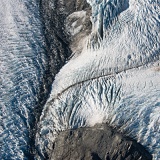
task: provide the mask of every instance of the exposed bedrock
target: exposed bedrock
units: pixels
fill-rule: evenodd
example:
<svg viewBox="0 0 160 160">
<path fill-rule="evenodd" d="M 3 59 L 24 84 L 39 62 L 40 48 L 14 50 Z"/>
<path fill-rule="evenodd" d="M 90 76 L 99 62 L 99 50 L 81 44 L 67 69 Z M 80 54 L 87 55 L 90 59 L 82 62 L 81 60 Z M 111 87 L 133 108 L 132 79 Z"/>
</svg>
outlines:
<svg viewBox="0 0 160 160">
<path fill-rule="evenodd" d="M 144 147 L 132 139 L 128 137 L 125 137 L 119 133 L 116 132 L 116 130 L 110 127 L 109 128 L 107 124 L 98 124 L 93 127 L 89 128 L 81 128 L 74 130 L 67 130 L 63 132 L 61 132 L 55 141 L 52 154 L 50 155 L 50 159 L 59 160 L 151 160 L 152 156 L 144 149 Z"/>
<path fill-rule="evenodd" d="M 40 8 L 43 24 L 44 22 L 44 33 L 46 38 L 46 42 L 48 47 L 48 52 L 50 53 L 51 65 L 51 70 L 53 75 L 58 72 L 61 67 L 65 64 L 67 58 L 72 54 L 73 50 L 72 51 L 72 46 L 76 47 L 74 46 L 81 40 L 82 36 L 82 35 L 79 34 L 79 40 L 74 34 L 74 36 L 70 33 L 69 29 L 66 25 L 70 27 L 71 27 L 69 24 L 74 22 L 81 18 L 79 16 L 72 18 L 71 19 L 71 15 L 77 12 L 82 11 L 87 12 L 88 17 L 87 22 L 88 23 L 90 24 L 84 24 L 82 28 L 80 29 L 78 33 L 81 31 L 82 32 L 84 38 L 84 32 L 86 32 L 86 30 L 90 30 L 88 34 L 90 33 L 91 29 L 91 24 L 89 20 L 89 16 L 91 13 L 91 8 L 88 3 L 84 0 L 81 1 L 77 0 L 65 0 L 67 1 L 61 0 L 63 1 L 55 0 L 40 0 Z M 83 22 L 79 20 L 79 23 Z M 78 24 L 78 26 L 79 26 L 83 24 Z M 69 16 L 70 18 L 67 17 Z"/>
</svg>

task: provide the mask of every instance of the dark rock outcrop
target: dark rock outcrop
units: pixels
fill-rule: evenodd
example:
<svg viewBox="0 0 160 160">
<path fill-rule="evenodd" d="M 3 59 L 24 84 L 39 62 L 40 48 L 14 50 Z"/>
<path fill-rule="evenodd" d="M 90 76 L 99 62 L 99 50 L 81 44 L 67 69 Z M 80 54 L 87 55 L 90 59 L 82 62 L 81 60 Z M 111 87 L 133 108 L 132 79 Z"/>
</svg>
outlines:
<svg viewBox="0 0 160 160">
<path fill-rule="evenodd" d="M 70 50 L 70 45 L 72 37 L 68 34 L 65 28 L 65 21 L 67 17 L 67 16 L 76 11 L 80 11 L 89 8 L 89 4 L 84 0 L 81 1 L 77 0 L 63 0 L 61 1 L 57 0 L 51 1 L 53 0 L 40 0 L 39 4 L 40 8 L 41 18 L 42 16 L 42 21 L 44 25 L 44 33 L 46 40 L 47 49 L 49 60 L 49 69 L 48 74 L 52 74 L 52 78 L 48 79 L 49 83 L 54 80 L 55 75 L 57 74 L 60 69 L 65 63 L 69 57 L 72 53 L 71 48 Z"/>
<path fill-rule="evenodd" d="M 119 133 L 118 133 L 113 129 L 109 127 L 105 124 L 98 124 L 91 128 L 80 128 L 75 130 L 71 130 L 65 131 L 60 133 L 55 142 L 53 152 L 50 159 L 59 160 L 111 160 L 151 160 L 152 156 L 145 150 L 145 148 L 134 140 L 130 138 L 124 136 Z"/>
</svg>

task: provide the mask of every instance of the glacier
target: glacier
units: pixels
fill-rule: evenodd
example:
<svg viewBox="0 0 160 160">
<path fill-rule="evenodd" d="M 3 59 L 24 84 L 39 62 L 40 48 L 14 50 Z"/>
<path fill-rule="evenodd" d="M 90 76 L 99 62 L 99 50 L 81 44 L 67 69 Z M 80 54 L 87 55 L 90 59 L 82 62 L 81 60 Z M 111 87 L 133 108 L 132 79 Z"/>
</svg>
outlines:
<svg viewBox="0 0 160 160">
<path fill-rule="evenodd" d="M 45 71 L 47 71 L 47 66 L 46 61 L 48 58 L 46 54 L 45 42 L 42 30 L 42 24 L 40 20 L 39 9 L 38 5 L 36 4 L 34 0 L 1 0 L 0 7 L 0 16 L 1 14 L 0 23 L 0 153 L 0 160 L 11 160 L 33 159 L 34 152 L 32 149 L 32 145 L 34 142 L 34 136 L 33 136 L 35 125 L 34 123 L 37 121 L 38 110 L 41 110 L 39 104 L 38 106 L 40 96 L 44 96 L 45 88 L 44 83 Z"/>
<path fill-rule="evenodd" d="M 59 132 L 69 129 L 94 126 L 97 123 L 107 123 L 111 126 L 117 128 L 121 133 L 133 138 L 146 147 L 153 156 L 154 160 L 160 159 L 160 83 L 160 65 L 159 61 L 160 55 L 160 5 L 159 0 L 140 0 L 136 1 L 132 0 L 87 0 L 92 8 L 92 14 L 91 18 L 92 26 L 92 32 L 84 41 L 83 49 L 80 54 L 74 55 L 64 66 L 56 76 L 52 86 L 52 90 L 50 96 L 45 105 L 38 126 L 39 129 L 36 136 L 36 145 L 38 150 L 42 157 L 52 152 L 55 139 Z M 79 14 L 75 13 L 76 17 Z"/>
<path fill-rule="evenodd" d="M 92 15 L 90 18 L 92 25 L 92 29 L 90 35 L 83 33 L 83 26 L 76 27 L 80 23 L 88 20 L 87 10 L 77 11 L 66 17 L 65 28 L 71 37 L 82 33 L 81 40 L 76 42 L 76 46 L 71 47 L 73 53 L 70 59 L 55 77 L 49 98 L 50 86 L 55 74 L 59 70 L 54 68 L 60 62 L 57 57 L 65 61 L 65 56 L 58 55 L 59 51 L 66 51 L 67 47 L 62 49 L 57 47 L 64 47 L 61 42 L 56 44 L 53 34 L 49 41 L 52 52 L 52 56 L 46 45 L 46 40 L 42 18 L 40 14 L 40 3 L 47 3 L 50 1 L 28 0 L 1 0 L 0 9 L 0 117 L 0 159 L 4 160 L 39 159 L 45 159 L 53 150 L 53 146 L 55 139 L 61 131 L 83 127 L 89 127 L 93 126 L 97 123 L 106 123 L 123 134 L 135 139 L 144 146 L 152 155 L 154 160 L 160 160 L 160 64 L 159 60 L 160 54 L 160 0 L 87 0 L 92 9 Z M 58 1 L 63 6 L 57 11 L 65 13 L 65 1 Z M 54 10 L 54 1 L 48 5 Z M 71 25 L 69 19 L 77 19 Z M 44 25 L 50 25 L 47 19 Z"/>
</svg>

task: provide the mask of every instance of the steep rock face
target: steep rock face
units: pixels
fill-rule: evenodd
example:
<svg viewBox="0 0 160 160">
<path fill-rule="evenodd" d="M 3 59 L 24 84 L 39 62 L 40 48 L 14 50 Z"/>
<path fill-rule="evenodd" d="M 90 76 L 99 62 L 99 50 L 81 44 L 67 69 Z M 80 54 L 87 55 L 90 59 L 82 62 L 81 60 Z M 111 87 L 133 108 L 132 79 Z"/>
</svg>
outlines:
<svg viewBox="0 0 160 160">
<path fill-rule="evenodd" d="M 139 144 L 135 141 L 118 133 L 113 129 L 109 127 L 105 124 L 98 124 L 91 128 L 80 128 L 76 130 L 68 130 L 60 133 L 58 137 L 56 139 L 54 144 L 54 148 L 50 159 L 59 160 L 113 160 L 151 160 L 152 156 Z"/>
</svg>

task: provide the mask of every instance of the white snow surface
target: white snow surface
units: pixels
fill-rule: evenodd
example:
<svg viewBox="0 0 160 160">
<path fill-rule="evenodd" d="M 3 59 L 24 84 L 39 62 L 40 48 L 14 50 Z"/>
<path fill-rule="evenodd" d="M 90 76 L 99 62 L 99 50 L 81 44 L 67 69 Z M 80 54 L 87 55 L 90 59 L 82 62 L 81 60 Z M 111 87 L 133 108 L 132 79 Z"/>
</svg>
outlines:
<svg viewBox="0 0 160 160">
<path fill-rule="evenodd" d="M 160 67 L 159 63 L 160 51 L 160 2 L 155 0 L 141 0 L 137 1 L 133 0 L 88 0 L 92 7 L 92 23 L 93 27 L 92 32 L 82 52 L 79 56 L 73 58 L 64 66 L 56 77 L 52 87 L 52 91 L 43 111 L 39 125 L 40 130 L 36 140 L 37 144 L 41 144 L 39 148 L 43 154 L 45 151 L 50 152 L 55 138 L 60 131 L 71 128 L 75 128 L 87 126 L 92 126 L 97 123 L 107 122 L 112 126 L 117 127 L 120 132 L 134 138 L 148 149 L 153 156 L 154 160 L 160 159 Z M 96 34 L 99 39 L 94 39 Z"/>
</svg>

